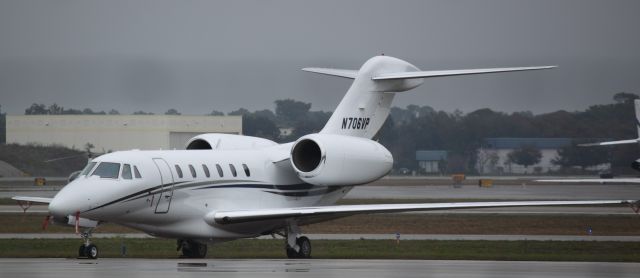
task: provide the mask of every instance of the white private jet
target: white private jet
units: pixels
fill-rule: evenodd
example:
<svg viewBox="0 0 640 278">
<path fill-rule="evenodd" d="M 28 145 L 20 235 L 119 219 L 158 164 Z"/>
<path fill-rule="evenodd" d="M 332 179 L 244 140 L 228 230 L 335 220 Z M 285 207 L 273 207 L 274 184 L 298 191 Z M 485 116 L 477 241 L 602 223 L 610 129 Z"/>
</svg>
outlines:
<svg viewBox="0 0 640 278">
<path fill-rule="evenodd" d="M 612 141 L 599 142 L 593 143 L 579 144 L 578 146 L 584 147 L 601 146 L 607 146 L 625 144 L 636 144 L 640 143 L 640 99 L 634 99 L 634 105 L 636 121 L 636 126 L 638 134 L 638 138 L 634 139 L 628 139 Z M 640 178 L 613 178 L 605 179 L 589 178 L 587 179 L 561 179 L 539 180 L 537 181 L 544 182 L 576 183 L 586 182 L 609 183 L 640 183 Z M 631 163 L 631 168 L 640 171 L 640 158 Z"/>
<path fill-rule="evenodd" d="M 385 147 L 371 139 L 378 131 L 388 116 L 392 100 L 396 94 L 419 86 L 425 78 L 462 75 L 547 69 L 552 67 L 531 67 L 427 71 L 422 71 L 405 61 L 387 56 L 377 56 L 370 59 L 358 70 L 344 70 L 320 68 L 305 68 L 306 71 L 352 79 L 353 83 L 324 128 L 318 133 L 306 135 L 291 143 L 281 144 L 255 137 L 223 134 L 201 134 L 189 140 L 185 150 L 159 151 L 121 151 L 99 156 L 86 166 L 78 177 L 58 192 L 54 198 L 13 197 L 19 201 L 48 203 L 51 221 L 82 228 L 84 241 L 78 250 L 81 257 L 98 258 L 98 248 L 90 242 L 91 231 L 101 223 L 110 222 L 137 229 L 154 236 L 177 239 L 184 257 L 202 258 L 206 255 L 207 243 L 277 234 L 284 236 L 286 243 L 286 253 L 289 258 L 311 258 L 311 245 L 309 239 L 301 234 L 299 226 L 357 214 L 490 207 L 497 207 L 633 203 L 632 200 L 548 201 L 490 202 L 363 205 L 334 205 L 355 186 L 370 183 L 386 175 L 392 169 L 393 157 Z"/>
</svg>

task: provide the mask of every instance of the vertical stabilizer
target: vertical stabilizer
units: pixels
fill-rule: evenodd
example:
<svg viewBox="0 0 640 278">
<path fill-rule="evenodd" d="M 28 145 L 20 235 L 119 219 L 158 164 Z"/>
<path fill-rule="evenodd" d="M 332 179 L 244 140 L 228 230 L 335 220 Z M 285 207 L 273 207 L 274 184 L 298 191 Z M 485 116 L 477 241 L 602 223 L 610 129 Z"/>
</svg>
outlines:
<svg viewBox="0 0 640 278">
<path fill-rule="evenodd" d="M 366 61 L 357 73 L 351 86 L 325 126 L 320 133 L 335 134 L 368 138 L 372 138 L 378 131 L 385 121 L 389 113 L 391 104 L 395 93 L 405 91 L 417 87 L 422 83 L 422 79 L 408 79 L 376 81 L 371 78 L 381 74 L 397 72 L 408 72 L 419 71 L 416 67 L 399 59 L 387 56 L 376 56 Z"/>
</svg>

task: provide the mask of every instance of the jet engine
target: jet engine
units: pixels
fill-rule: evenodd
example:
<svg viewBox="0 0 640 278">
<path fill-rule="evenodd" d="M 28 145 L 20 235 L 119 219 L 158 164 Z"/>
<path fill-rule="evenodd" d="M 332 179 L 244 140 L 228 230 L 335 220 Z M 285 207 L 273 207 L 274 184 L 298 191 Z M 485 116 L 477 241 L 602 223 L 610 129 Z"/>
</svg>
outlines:
<svg viewBox="0 0 640 278">
<path fill-rule="evenodd" d="M 303 137 L 296 141 L 291 150 L 291 163 L 298 176 L 304 181 L 316 185 L 357 185 L 372 182 L 386 175 L 392 169 L 393 158 L 390 152 L 380 144 L 369 139 L 349 136 L 329 134 L 311 134 Z"/>
<path fill-rule="evenodd" d="M 185 148 L 188 150 L 200 150 L 204 149 L 225 150 L 255 149 L 277 145 L 277 143 L 267 139 L 249 136 L 230 134 L 209 133 L 198 135 L 190 139 L 187 143 Z"/>
</svg>

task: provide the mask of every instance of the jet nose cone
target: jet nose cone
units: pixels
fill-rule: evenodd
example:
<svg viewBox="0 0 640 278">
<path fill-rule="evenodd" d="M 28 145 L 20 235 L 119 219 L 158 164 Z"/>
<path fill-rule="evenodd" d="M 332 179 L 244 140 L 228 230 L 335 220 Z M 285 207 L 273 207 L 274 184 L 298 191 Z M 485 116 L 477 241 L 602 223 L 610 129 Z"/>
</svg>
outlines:
<svg viewBox="0 0 640 278">
<path fill-rule="evenodd" d="M 60 196 L 57 196 L 53 198 L 53 199 L 50 203 L 48 208 L 50 213 L 55 216 L 60 217 L 65 217 L 69 215 L 71 215 L 75 213 L 74 207 L 66 200 Z"/>
</svg>

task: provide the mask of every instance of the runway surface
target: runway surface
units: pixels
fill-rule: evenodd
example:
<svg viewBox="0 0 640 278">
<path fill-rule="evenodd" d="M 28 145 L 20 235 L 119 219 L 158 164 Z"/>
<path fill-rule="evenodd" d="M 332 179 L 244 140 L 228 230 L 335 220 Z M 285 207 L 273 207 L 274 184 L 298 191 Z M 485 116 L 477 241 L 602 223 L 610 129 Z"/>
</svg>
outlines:
<svg viewBox="0 0 640 278">
<path fill-rule="evenodd" d="M 434 261 L 412 260 L 159 260 L 137 259 L 108 259 L 88 260 L 66 259 L 0 259 L 0 277 L 53 277 L 69 278 L 92 277 L 151 277 L 155 278 L 174 277 L 211 277 L 219 275 L 238 277 L 332 277 L 368 278 L 385 277 L 492 277 L 496 278 L 505 277 L 617 277 L 636 277 L 640 271 L 640 264 L 636 263 L 563 262 L 519 262 L 497 261 Z"/>
<path fill-rule="evenodd" d="M 628 242 L 636 242 L 640 241 L 640 236 L 599 236 L 577 235 L 490 235 L 448 234 L 401 234 L 401 240 L 477 240 L 500 241 L 521 241 L 525 240 L 534 241 L 605 241 Z M 306 234 L 304 235 L 314 240 L 359 240 L 363 239 L 378 240 L 395 240 L 395 234 Z M 79 235 L 72 233 L 0 233 L 0 239 L 80 239 Z M 93 233 L 92 238 L 153 238 L 152 236 L 142 233 Z M 258 237 L 258 239 L 272 239 L 273 237 L 271 235 Z"/>
</svg>

